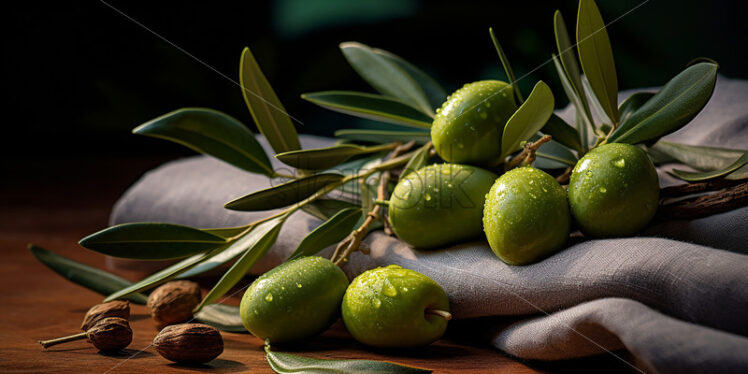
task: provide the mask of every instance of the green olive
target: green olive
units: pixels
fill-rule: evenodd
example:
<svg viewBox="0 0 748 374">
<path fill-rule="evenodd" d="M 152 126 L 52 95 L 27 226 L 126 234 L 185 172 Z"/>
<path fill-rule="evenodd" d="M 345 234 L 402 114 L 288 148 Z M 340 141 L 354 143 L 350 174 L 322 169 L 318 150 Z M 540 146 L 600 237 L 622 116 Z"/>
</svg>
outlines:
<svg viewBox="0 0 748 374">
<path fill-rule="evenodd" d="M 364 272 L 352 281 L 345 294 L 342 304 L 342 315 L 346 328 L 357 341 L 368 345 L 378 347 L 410 347 L 427 345 L 441 337 L 446 329 L 449 313 L 449 301 L 441 286 L 428 277 L 418 272 L 395 265 L 389 265 Z"/>
<path fill-rule="evenodd" d="M 530 167 L 520 167 L 507 172 L 498 179 L 492 187 L 486 198 L 483 219 L 484 230 L 490 246 L 495 254 L 506 263 L 512 265 L 525 265 L 550 255 L 562 248 L 569 234 L 571 218 L 564 189 L 553 177 L 541 170 Z"/>
<path fill-rule="evenodd" d="M 254 335 L 262 339 L 268 339 L 273 343 L 282 343 L 302 339 L 316 335 L 327 329 L 339 316 L 340 304 L 348 283 L 347 277 L 341 269 L 326 258 L 311 256 L 301 258 L 279 265 L 256 279 L 244 294 L 240 306 L 240 314 L 243 325 Z"/>
<path fill-rule="evenodd" d="M 398 182 L 393 192 L 389 205 L 389 218 L 393 229 L 399 238 L 417 248 L 434 248 L 471 239 L 481 234 L 481 220 L 485 195 L 490 188 L 497 176 L 490 172 L 476 167 L 454 164 L 438 164 L 427 166 L 409 174 Z"/>
<path fill-rule="evenodd" d="M 571 175 L 568 192 L 572 214 L 581 229 L 586 235 L 594 237 L 611 237 L 633 235 L 647 225 L 656 213 L 659 199 L 659 183 L 655 167 L 644 151 L 632 145 L 613 143 L 595 148 L 579 160 Z"/>
<path fill-rule="evenodd" d="M 489 165 L 500 157 L 500 148 L 504 126 L 507 121 L 517 109 L 513 94 L 511 85 L 501 81 L 486 80 L 467 84 L 453 93 L 436 113 L 431 129 L 431 138 L 435 148 L 440 157 L 448 162 L 481 165 Z"/>
</svg>

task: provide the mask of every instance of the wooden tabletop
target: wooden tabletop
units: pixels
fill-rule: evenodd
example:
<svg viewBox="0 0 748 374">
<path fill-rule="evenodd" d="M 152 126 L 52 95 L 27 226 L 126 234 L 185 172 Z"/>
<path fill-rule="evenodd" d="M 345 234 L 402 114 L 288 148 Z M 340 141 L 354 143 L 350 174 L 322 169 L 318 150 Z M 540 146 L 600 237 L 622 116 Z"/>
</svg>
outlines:
<svg viewBox="0 0 748 374">
<path fill-rule="evenodd" d="M 0 189 L 0 286 L 0 373 L 78 373 L 82 372 L 121 373 L 271 372 L 265 361 L 262 342 L 249 334 L 223 333 L 225 351 L 220 357 L 204 366 L 186 366 L 173 364 L 159 356 L 149 345 L 158 331 L 145 306 L 133 305 L 131 323 L 134 334 L 133 341 L 128 350 L 116 355 L 101 355 L 85 341 L 74 342 L 44 350 L 36 341 L 77 333 L 83 316 L 89 307 L 101 301 L 102 296 L 69 282 L 36 261 L 27 248 L 27 243 L 33 243 L 63 255 L 93 266 L 104 267 L 104 257 L 76 245 L 78 239 L 105 226 L 111 206 L 120 194 L 145 171 L 163 161 L 158 159 L 136 160 L 103 160 L 51 161 L 38 162 L 2 171 L 4 176 Z M 453 325 L 445 338 L 427 347 L 411 350 L 386 351 L 372 350 L 354 341 L 339 322 L 321 336 L 284 351 L 320 358 L 361 358 L 391 361 L 431 369 L 436 373 L 495 372 L 519 373 L 558 372 L 628 372 L 627 365 L 610 356 L 604 355 L 586 359 L 557 362 L 521 362 L 487 346 L 483 346 L 459 331 L 459 323 Z M 120 274 L 134 281 L 139 274 Z"/>
</svg>

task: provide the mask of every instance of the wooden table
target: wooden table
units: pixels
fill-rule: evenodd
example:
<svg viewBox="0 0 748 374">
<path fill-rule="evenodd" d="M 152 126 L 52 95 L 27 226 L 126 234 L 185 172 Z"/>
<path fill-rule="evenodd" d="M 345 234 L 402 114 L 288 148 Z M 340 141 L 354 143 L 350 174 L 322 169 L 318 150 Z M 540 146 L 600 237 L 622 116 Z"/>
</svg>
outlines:
<svg viewBox="0 0 748 374">
<path fill-rule="evenodd" d="M 69 373 L 91 372 L 112 373 L 271 372 L 265 361 L 261 341 L 248 334 L 224 333 L 225 351 L 219 358 L 204 366 L 180 366 L 161 358 L 149 345 L 157 331 L 144 306 L 133 305 L 131 322 L 135 336 L 129 350 L 117 355 L 101 355 L 85 341 L 74 342 L 44 350 L 36 341 L 77 333 L 82 316 L 90 306 L 101 301 L 101 296 L 69 282 L 37 262 L 25 246 L 31 242 L 73 259 L 98 267 L 103 267 L 104 257 L 78 247 L 78 239 L 105 226 L 110 208 L 119 195 L 144 172 L 163 161 L 158 159 L 136 160 L 110 160 L 45 161 L 2 171 L 4 175 L 0 190 L 0 285 L 0 372 Z M 518 361 L 494 349 L 471 343 L 469 338 L 451 328 L 445 338 L 425 348 L 400 351 L 373 351 L 355 342 L 338 322 L 332 329 L 316 339 L 286 351 L 321 358 L 362 358 L 392 361 L 431 369 L 438 373 L 463 372 L 498 372 L 521 373 L 556 372 L 627 372 L 627 366 L 611 356 L 605 355 L 587 359 L 547 363 Z M 134 280 L 137 274 L 121 274 Z"/>
</svg>

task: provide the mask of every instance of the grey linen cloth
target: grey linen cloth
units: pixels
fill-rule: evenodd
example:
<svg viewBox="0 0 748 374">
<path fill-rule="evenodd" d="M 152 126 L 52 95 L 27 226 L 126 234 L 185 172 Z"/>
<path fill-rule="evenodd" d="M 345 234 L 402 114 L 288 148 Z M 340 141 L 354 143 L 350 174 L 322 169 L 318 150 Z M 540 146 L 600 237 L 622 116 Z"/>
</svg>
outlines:
<svg viewBox="0 0 748 374">
<path fill-rule="evenodd" d="M 748 372 L 748 255 L 748 207 L 696 220 L 666 222 L 651 226 L 640 237 L 599 240 L 572 240 L 568 248 L 536 264 L 518 267 L 506 265 L 497 258 L 484 241 L 465 243 L 441 250 L 419 251 L 381 232 L 374 232 L 365 240 L 372 250 L 370 255 L 355 253 L 344 268 L 350 277 L 377 266 L 396 264 L 424 273 L 442 285 L 449 296 L 453 315 L 459 319 L 490 316 L 515 316 L 512 323 L 493 323 L 489 317 L 477 331 L 498 349 L 522 359 L 555 360 L 581 357 L 625 349 L 634 356 L 638 370 L 663 373 L 712 372 Z M 264 177 L 247 173 L 209 157 L 197 156 L 168 163 L 144 175 L 115 205 L 111 218 L 111 224 L 139 221 L 162 221 L 204 227 L 238 226 L 265 216 L 271 212 L 236 212 L 222 209 L 224 203 L 247 193 L 268 187 L 273 182 Z M 682 130 L 670 135 L 666 139 L 688 144 L 748 148 L 748 82 L 719 77 L 713 98 L 701 114 Z M 320 221 L 304 212 L 296 212 L 285 224 L 274 247 L 250 272 L 259 274 L 282 262 Z M 331 139 L 301 136 L 304 149 L 332 144 Z M 661 172 L 661 185 L 680 183 Z M 568 118 L 569 109 L 558 113 Z M 632 92 L 621 92 L 621 100 Z"/>
</svg>

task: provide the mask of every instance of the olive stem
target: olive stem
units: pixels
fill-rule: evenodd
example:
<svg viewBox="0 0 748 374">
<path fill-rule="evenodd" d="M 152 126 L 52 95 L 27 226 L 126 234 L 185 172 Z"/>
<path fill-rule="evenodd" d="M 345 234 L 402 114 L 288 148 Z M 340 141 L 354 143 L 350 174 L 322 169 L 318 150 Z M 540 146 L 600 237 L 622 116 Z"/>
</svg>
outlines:
<svg viewBox="0 0 748 374">
<path fill-rule="evenodd" d="M 374 201 L 374 204 L 387 207 L 389 206 L 389 201 L 387 200 L 380 200 L 378 199 Z"/>
<path fill-rule="evenodd" d="M 506 164 L 505 170 L 509 170 L 515 168 L 521 164 L 526 165 L 532 163 L 535 159 L 535 151 L 543 144 L 553 139 L 550 135 L 545 135 L 534 142 L 525 144 L 523 150 Z"/>
<path fill-rule="evenodd" d="M 59 344 L 68 342 L 73 341 L 81 340 L 87 338 L 87 332 L 82 332 L 82 333 L 54 339 L 42 341 L 38 342 L 45 348 L 47 348 Z"/>
<path fill-rule="evenodd" d="M 351 253 L 360 249 L 363 240 L 369 231 L 369 226 L 377 219 L 381 219 L 380 212 L 382 209 L 383 204 L 377 204 L 376 201 L 385 201 L 387 198 L 387 188 L 390 178 L 389 166 L 385 168 L 379 169 L 386 165 L 398 164 L 407 162 L 414 154 L 409 153 L 401 156 L 400 154 L 406 152 L 416 144 L 412 141 L 397 147 L 387 156 L 387 160 L 372 170 L 378 170 L 382 172 L 380 178 L 375 204 L 368 213 L 365 221 L 345 239 L 339 243 L 330 259 L 339 266 L 346 262 Z M 386 221 L 386 219 L 381 220 Z"/>
<path fill-rule="evenodd" d="M 437 309 L 428 308 L 424 311 L 426 315 L 435 315 L 443 318 L 447 321 L 451 320 L 452 318 L 452 314 L 446 311 Z"/>
</svg>

